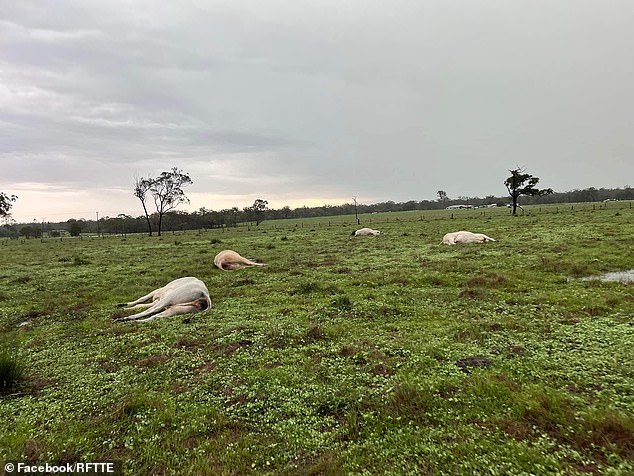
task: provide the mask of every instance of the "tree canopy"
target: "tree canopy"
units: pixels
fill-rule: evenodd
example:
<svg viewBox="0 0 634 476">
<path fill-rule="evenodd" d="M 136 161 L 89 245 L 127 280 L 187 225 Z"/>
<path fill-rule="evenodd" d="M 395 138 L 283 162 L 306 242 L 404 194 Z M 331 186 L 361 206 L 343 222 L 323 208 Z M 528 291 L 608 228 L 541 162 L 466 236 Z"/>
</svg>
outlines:
<svg viewBox="0 0 634 476">
<path fill-rule="evenodd" d="M 0 192 L 0 218 L 7 217 L 10 213 L 10 209 L 12 208 L 13 204 L 18 198 L 16 195 L 9 195 L 3 192 Z"/>
<path fill-rule="evenodd" d="M 135 185 L 134 194 L 141 202 L 143 206 L 149 230 L 150 236 L 152 233 L 151 223 L 147 209 L 145 200 L 148 192 L 152 195 L 158 217 L 157 231 L 159 236 L 161 235 L 162 224 L 163 218 L 167 212 L 173 210 L 182 203 L 189 203 L 189 200 L 183 191 L 182 187 L 193 183 L 189 175 L 174 166 L 170 171 L 165 171 L 155 178 L 144 178 L 136 179 Z"/>
<path fill-rule="evenodd" d="M 247 207 L 243 210 L 246 212 L 256 221 L 256 227 L 264 220 L 264 213 L 268 208 L 268 201 L 261 199 L 256 199 L 251 207 Z"/>
<path fill-rule="evenodd" d="M 532 175 L 525 173 L 521 168 L 510 170 L 511 176 L 506 179 L 504 183 L 512 200 L 512 212 L 515 216 L 519 197 L 523 195 L 528 196 L 540 196 L 554 193 L 552 189 L 539 189 L 536 187 L 540 179 Z"/>
</svg>

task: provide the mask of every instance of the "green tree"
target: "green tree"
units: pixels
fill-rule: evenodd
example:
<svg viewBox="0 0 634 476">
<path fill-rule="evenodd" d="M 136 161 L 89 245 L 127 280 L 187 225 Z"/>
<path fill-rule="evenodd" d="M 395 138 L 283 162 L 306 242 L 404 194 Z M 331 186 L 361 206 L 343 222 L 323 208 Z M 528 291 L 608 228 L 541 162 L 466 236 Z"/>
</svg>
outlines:
<svg viewBox="0 0 634 476">
<path fill-rule="evenodd" d="M 237 207 L 233 207 L 230 209 L 224 209 L 219 212 L 221 219 L 222 224 L 228 226 L 236 227 L 237 225 L 239 216 L 241 212 Z"/>
<path fill-rule="evenodd" d="M 521 168 L 517 168 L 510 171 L 512 175 L 506 179 L 504 183 L 512 200 L 512 212 L 515 216 L 518 203 L 519 196 L 541 196 L 554 193 L 552 189 L 538 189 L 536 187 L 540 179 L 532 175 L 525 173 Z"/>
<path fill-rule="evenodd" d="M 189 175 L 175 167 L 169 171 L 163 172 L 156 179 L 149 179 L 149 190 L 153 197 L 158 217 L 158 236 L 161 236 L 161 230 L 163 217 L 167 212 L 172 210 L 182 203 L 188 203 L 190 202 L 182 189 L 182 187 L 193 183 Z"/>
<path fill-rule="evenodd" d="M 10 209 L 12 208 L 13 204 L 18 198 L 16 195 L 8 195 L 4 192 L 0 192 L 0 218 L 6 218 L 10 216 Z"/>
<path fill-rule="evenodd" d="M 75 237 L 80 236 L 83 227 L 81 222 L 78 221 L 74 219 L 70 219 L 67 221 L 68 229 L 68 230 L 71 236 Z"/>
<path fill-rule="evenodd" d="M 448 198 L 447 193 L 443 190 L 439 190 L 438 192 L 437 190 L 438 200 L 439 201 L 443 202 L 447 200 L 448 200 Z"/>
<path fill-rule="evenodd" d="M 146 203 L 146 199 L 148 192 L 152 195 L 158 216 L 157 233 L 160 237 L 164 215 L 182 203 L 189 203 L 189 200 L 182 189 L 182 187 L 193 183 L 189 175 L 175 167 L 169 171 L 162 172 L 157 178 L 139 178 L 135 179 L 134 195 L 141 201 L 147 223 L 149 236 L 153 234 L 152 225 Z"/>
<path fill-rule="evenodd" d="M 252 216 L 256 222 L 257 227 L 264 219 L 264 214 L 268 207 L 268 201 L 260 199 L 256 199 L 251 207 L 247 209 Z"/>
<path fill-rule="evenodd" d="M 32 238 L 30 237 L 38 238 L 42 236 L 41 230 L 40 227 L 36 226 L 27 225 L 25 226 L 20 228 L 20 229 L 19 233 L 23 236 L 27 238 Z"/>
</svg>

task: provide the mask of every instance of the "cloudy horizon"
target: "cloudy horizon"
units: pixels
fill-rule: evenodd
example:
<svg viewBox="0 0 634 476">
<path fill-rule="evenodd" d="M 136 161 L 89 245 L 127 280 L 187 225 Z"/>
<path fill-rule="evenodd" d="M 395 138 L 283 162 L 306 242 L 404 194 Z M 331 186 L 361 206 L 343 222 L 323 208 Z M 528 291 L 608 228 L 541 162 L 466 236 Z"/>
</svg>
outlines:
<svg viewBox="0 0 634 476">
<path fill-rule="evenodd" d="M 189 174 L 194 183 L 184 190 L 192 202 L 182 210 L 241 208 L 262 197 L 273 208 L 350 203 L 354 195 L 362 203 L 435 199 L 437 190 L 445 190 L 450 197 L 505 195 L 503 182 L 511 168 L 520 167 L 541 178 L 540 185 L 560 192 L 591 187 L 620 188 L 632 183 L 634 168 L 634 63 L 630 60 L 634 44 L 634 3 L 623 0 L 450 1 L 289 0 L 156 2 L 152 1 L 74 2 L 0 1 L 0 191 L 20 196 L 11 211 L 17 221 L 59 221 L 124 213 L 137 216 L 143 212 L 132 191 L 136 177 L 155 176 L 176 166 Z"/>
</svg>

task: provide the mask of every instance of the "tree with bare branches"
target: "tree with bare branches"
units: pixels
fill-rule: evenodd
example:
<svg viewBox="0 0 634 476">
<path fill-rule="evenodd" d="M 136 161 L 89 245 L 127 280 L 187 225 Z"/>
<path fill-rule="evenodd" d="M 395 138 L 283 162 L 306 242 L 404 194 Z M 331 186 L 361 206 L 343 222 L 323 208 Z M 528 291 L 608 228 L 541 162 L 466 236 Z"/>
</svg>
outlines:
<svg viewBox="0 0 634 476">
<path fill-rule="evenodd" d="M 182 203 L 189 203 L 189 200 L 183 191 L 182 187 L 193 183 L 189 175 L 176 167 L 174 167 L 169 171 L 162 172 L 157 178 L 137 178 L 135 182 L 134 195 L 141 201 L 144 211 L 150 236 L 152 236 L 152 225 L 146 203 L 146 198 L 149 191 L 153 199 L 158 217 L 157 230 L 158 236 L 161 236 L 163 218 L 166 213 L 174 209 Z"/>
<path fill-rule="evenodd" d="M 141 201 L 143 208 L 148 227 L 149 236 L 152 236 L 152 229 L 150 217 L 147 209 L 146 202 L 146 197 L 147 193 L 150 189 L 152 179 L 136 178 L 135 181 L 134 195 Z"/>
</svg>

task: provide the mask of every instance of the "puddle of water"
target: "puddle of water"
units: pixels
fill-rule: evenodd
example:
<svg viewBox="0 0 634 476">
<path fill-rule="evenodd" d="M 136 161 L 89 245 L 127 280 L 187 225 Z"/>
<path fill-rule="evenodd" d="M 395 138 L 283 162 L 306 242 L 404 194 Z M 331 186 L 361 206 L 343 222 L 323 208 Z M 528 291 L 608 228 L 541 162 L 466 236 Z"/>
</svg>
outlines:
<svg viewBox="0 0 634 476">
<path fill-rule="evenodd" d="M 618 282 L 627 283 L 634 282 L 634 269 L 629 269 L 631 270 L 607 273 L 599 276 L 588 276 L 581 279 L 584 281 L 599 280 L 605 282 Z"/>
</svg>

